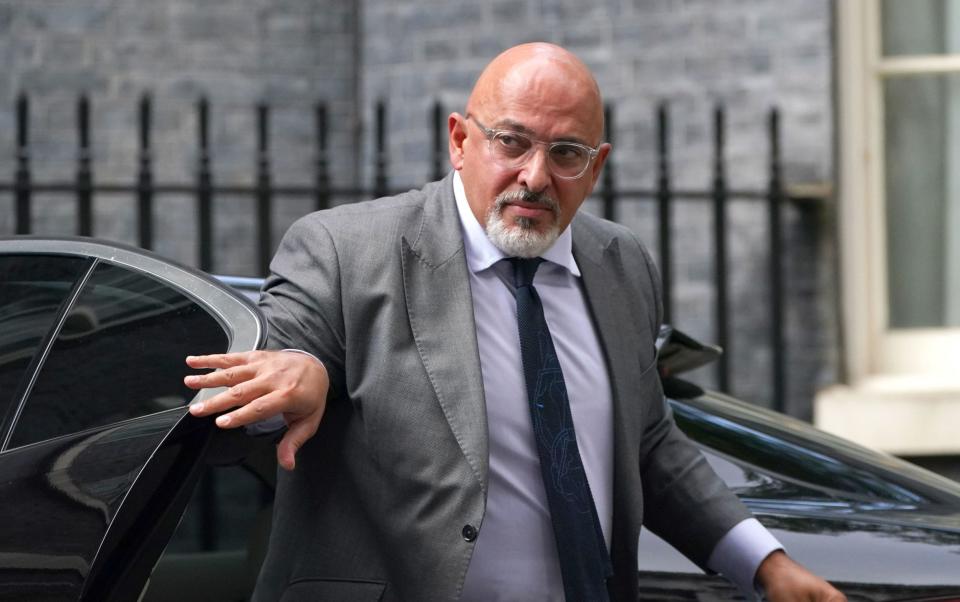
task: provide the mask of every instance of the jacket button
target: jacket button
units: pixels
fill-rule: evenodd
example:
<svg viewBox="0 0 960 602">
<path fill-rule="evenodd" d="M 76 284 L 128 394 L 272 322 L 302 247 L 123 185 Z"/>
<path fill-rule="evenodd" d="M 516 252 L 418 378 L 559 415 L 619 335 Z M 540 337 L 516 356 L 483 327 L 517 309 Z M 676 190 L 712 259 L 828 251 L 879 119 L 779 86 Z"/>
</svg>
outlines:
<svg viewBox="0 0 960 602">
<path fill-rule="evenodd" d="M 461 534 L 465 541 L 469 542 L 473 542 L 476 538 L 478 534 L 478 530 L 472 525 L 468 524 L 462 528 Z"/>
</svg>

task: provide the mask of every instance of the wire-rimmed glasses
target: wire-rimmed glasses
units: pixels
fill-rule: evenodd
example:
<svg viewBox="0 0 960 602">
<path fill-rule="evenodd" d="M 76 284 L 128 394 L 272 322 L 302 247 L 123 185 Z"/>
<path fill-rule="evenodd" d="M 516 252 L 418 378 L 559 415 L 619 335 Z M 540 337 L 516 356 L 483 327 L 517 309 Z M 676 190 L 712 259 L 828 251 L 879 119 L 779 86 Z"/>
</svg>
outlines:
<svg viewBox="0 0 960 602">
<path fill-rule="evenodd" d="M 585 173 L 592 159 L 597 156 L 599 149 L 571 141 L 545 141 L 534 138 L 524 133 L 512 130 L 487 128 L 473 116 L 468 114 L 466 119 L 471 119 L 487 137 L 491 154 L 498 163 L 508 168 L 515 168 L 524 164 L 531 158 L 536 146 L 541 145 L 546 147 L 547 164 L 552 174 L 562 179 L 577 179 Z"/>
</svg>

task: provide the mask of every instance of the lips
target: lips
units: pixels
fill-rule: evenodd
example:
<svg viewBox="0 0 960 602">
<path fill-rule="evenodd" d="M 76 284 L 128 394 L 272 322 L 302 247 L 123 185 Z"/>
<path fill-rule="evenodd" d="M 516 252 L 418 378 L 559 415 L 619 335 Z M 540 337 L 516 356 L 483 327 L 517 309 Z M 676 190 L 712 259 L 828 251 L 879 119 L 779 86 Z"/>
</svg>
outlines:
<svg viewBox="0 0 960 602">
<path fill-rule="evenodd" d="M 548 207 L 542 204 L 519 202 L 511 202 L 506 205 L 505 209 L 509 208 L 515 216 L 537 219 L 547 215 L 552 215 L 552 210 Z"/>
</svg>

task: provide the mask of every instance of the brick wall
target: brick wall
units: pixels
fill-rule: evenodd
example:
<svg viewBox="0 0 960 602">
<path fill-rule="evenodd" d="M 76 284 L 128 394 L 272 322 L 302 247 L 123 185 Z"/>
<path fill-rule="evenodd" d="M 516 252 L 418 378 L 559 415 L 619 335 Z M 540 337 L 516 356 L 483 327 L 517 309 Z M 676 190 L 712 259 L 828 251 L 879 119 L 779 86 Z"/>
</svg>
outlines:
<svg viewBox="0 0 960 602">
<path fill-rule="evenodd" d="M 137 176 L 137 101 L 148 90 L 154 98 L 153 155 L 157 182 L 193 182 L 196 167 L 197 121 L 194 103 L 205 94 L 212 104 L 210 136 L 215 182 L 238 184 L 254 181 L 255 103 L 265 101 L 276 107 L 270 121 L 276 150 L 273 166 L 276 181 L 292 184 L 311 182 L 313 151 L 312 104 L 319 98 L 330 102 L 332 148 L 351 149 L 356 128 L 355 4 L 330 0 L 239 0 L 227 3 L 136 0 L 46 0 L 42 2 L 0 1 L 0 161 L 0 179 L 13 179 L 14 99 L 21 90 L 31 95 L 31 137 L 35 180 L 70 181 L 76 169 L 75 103 L 78 92 L 89 93 L 92 103 L 94 175 L 98 182 L 133 182 Z M 241 244 L 252 230 L 252 200 L 245 197 L 221 197 L 215 201 L 215 236 L 220 245 L 216 270 L 252 274 L 255 264 L 252 244 Z M 156 198 L 157 250 L 165 254 L 194 264 L 193 198 L 168 195 Z M 128 195 L 96 197 L 95 235 L 131 242 L 135 240 L 133 205 Z M 72 235 L 74 228 L 72 198 L 62 195 L 37 195 L 34 205 L 35 232 Z M 350 151 L 335 153 L 332 166 L 335 183 L 352 183 L 357 165 Z M 290 198 L 278 205 L 278 231 L 310 205 Z M 0 194 L 0 234 L 13 232 L 12 200 Z"/>
<path fill-rule="evenodd" d="M 391 98 L 391 144 L 397 159 L 394 179 L 416 185 L 428 175 L 423 166 L 428 139 L 423 129 L 430 103 L 436 98 L 461 111 L 475 76 L 491 57 L 505 48 L 524 41 L 543 40 L 558 43 L 577 53 L 594 71 L 607 101 L 616 106 L 618 176 L 627 183 L 651 183 L 654 169 L 652 116 L 658 101 L 669 100 L 678 123 L 672 140 L 682 185 L 699 186 L 709 182 L 710 109 L 717 100 L 731 105 L 729 163 L 738 185 L 761 186 L 765 183 L 762 113 L 775 104 L 783 108 L 789 180 L 809 182 L 831 179 L 830 2 L 756 0 L 749 2 L 604 0 L 588 3 L 571 0 L 512 1 L 479 3 L 461 0 L 366 1 L 363 16 L 363 98 L 365 107 L 378 98 Z"/>
</svg>

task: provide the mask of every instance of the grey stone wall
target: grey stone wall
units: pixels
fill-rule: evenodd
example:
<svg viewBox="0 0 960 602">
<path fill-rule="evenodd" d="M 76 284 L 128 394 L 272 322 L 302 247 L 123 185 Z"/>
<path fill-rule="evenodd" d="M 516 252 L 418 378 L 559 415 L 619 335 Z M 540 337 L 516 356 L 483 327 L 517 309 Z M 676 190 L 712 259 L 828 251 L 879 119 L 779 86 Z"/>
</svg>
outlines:
<svg viewBox="0 0 960 602">
<path fill-rule="evenodd" d="M 379 98 L 389 98 L 395 181 L 412 184 L 424 181 L 428 141 L 424 126 L 430 104 L 437 99 L 460 111 L 479 70 L 498 52 L 520 42 L 540 40 L 558 43 L 577 53 L 594 71 L 607 100 L 617 108 L 615 158 L 621 183 L 639 185 L 652 183 L 655 168 L 653 114 L 659 101 L 669 101 L 676 121 L 672 142 L 680 185 L 701 187 L 710 181 L 711 108 L 719 101 L 730 106 L 729 164 L 735 186 L 754 187 L 765 185 L 764 112 L 775 105 L 783 109 L 789 180 L 807 182 L 831 179 L 830 3 L 825 0 L 680 1 L 608 0 L 587 3 L 574 0 L 495 1 L 482 3 L 460 0 L 366 1 L 363 16 L 363 106 Z"/>
<path fill-rule="evenodd" d="M 191 183 L 195 177 L 197 150 L 196 101 L 204 94 L 211 102 L 210 142 L 216 183 L 250 184 L 255 175 L 255 103 L 270 103 L 275 180 L 287 184 L 310 184 L 314 151 L 312 108 L 317 99 L 330 103 L 331 147 L 350 150 L 357 129 L 355 40 L 356 4 L 331 0 L 238 0 L 212 3 L 183 0 L 95 0 L 24 2 L 1 0 L 0 7 L 0 155 L 0 180 L 13 178 L 14 100 L 21 90 L 31 97 L 31 140 L 35 181 L 70 181 L 76 171 L 75 103 L 80 91 L 89 94 L 92 104 L 94 174 L 97 182 L 129 183 L 135 181 L 137 162 L 137 105 L 140 95 L 149 91 L 154 101 L 153 153 L 156 182 Z M 250 197 L 217 197 L 214 209 L 219 272 L 254 272 L 253 245 L 245 241 L 253 229 Z M 157 251 L 189 263 L 195 263 L 194 201 L 188 196 L 166 195 L 156 198 Z M 135 241 L 135 215 L 130 195 L 100 195 L 95 200 L 95 235 L 129 242 Z M 73 197 L 41 193 L 34 199 L 35 232 L 72 235 L 74 228 Z M 333 154 L 334 184 L 352 185 L 357 165 L 350 151 Z M 282 199 L 277 208 L 278 235 L 294 216 L 310 209 L 306 199 Z M 13 231 L 12 200 L 0 193 L 0 234 Z"/>
</svg>

